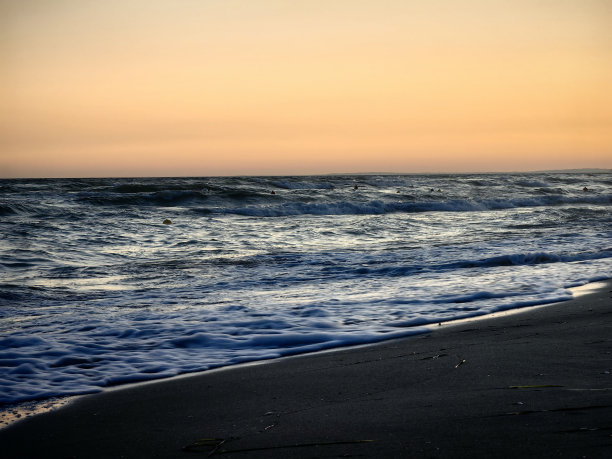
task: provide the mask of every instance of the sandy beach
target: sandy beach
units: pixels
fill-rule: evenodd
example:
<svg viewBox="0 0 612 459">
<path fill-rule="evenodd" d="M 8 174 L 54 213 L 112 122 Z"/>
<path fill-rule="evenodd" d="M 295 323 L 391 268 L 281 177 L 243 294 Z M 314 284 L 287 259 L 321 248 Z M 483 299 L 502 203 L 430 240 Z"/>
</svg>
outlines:
<svg viewBox="0 0 612 459">
<path fill-rule="evenodd" d="M 119 388 L 83 397 L 65 407 L 23 420 L 1 430 L 2 457 L 11 458 L 180 458 L 222 455 L 226 457 L 533 457 L 602 458 L 612 456 L 612 282 L 607 281 L 603 287 L 567 302 L 533 308 L 522 312 L 437 326 L 432 333 L 371 345 L 244 365 L 151 383 Z"/>
</svg>

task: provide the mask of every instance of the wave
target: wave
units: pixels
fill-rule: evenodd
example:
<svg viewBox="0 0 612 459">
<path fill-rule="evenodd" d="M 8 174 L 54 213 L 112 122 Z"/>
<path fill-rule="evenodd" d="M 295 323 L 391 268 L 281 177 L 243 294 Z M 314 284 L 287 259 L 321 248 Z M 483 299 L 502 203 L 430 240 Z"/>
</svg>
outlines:
<svg viewBox="0 0 612 459">
<path fill-rule="evenodd" d="M 593 260 L 612 257 L 612 248 L 608 248 L 600 251 L 584 253 L 570 254 L 558 254 L 541 252 L 531 253 L 527 253 L 509 254 L 472 261 L 460 261 L 447 265 L 450 267 L 464 268 L 483 267 L 497 267 L 508 266 L 533 265 L 551 263 L 562 263 L 582 261 Z"/>
<path fill-rule="evenodd" d="M 18 212 L 10 205 L 6 205 L 0 204 L 0 216 L 5 216 L 15 214 Z"/>
<path fill-rule="evenodd" d="M 344 277 L 350 277 L 354 276 L 358 278 L 363 276 L 394 277 L 408 276 L 412 274 L 430 272 L 436 273 L 454 271 L 464 269 L 535 265 L 555 263 L 564 263 L 589 261 L 608 258 L 612 258 L 612 247 L 598 251 L 569 254 L 561 254 L 541 252 L 508 254 L 472 260 L 459 260 L 448 263 L 432 264 L 398 265 L 396 264 L 373 268 L 361 265 L 357 267 L 343 266 L 325 267 L 321 270 L 326 276 L 337 275 Z"/>
<path fill-rule="evenodd" d="M 498 199 L 489 199 L 480 201 L 459 199 L 443 201 L 395 202 L 379 200 L 373 200 L 365 202 L 342 201 L 328 202 L 285 202 L 278 205 L 267 203 L 263 205 L 232 208 L 200 209 L 197 212 L 206 213 L 231 213 L 245 216 L 264 217 L 274 217 L 304 215 L 346 215 L 381 214 L 403 212 L 410 213 L 433 212 L 465 212 L 499 210 L 518 208 L 571 205 L 612 205 L 612 194 L 578 197 L 569 197 L 549 194 L 539 197 L 514 199 L 510 200 Z"/>
<path fill-rule="evenodd" d="M 66 208 L 80 206 L 161 207 L 184 206 L 200 214 L 219 213 L 261 217 L 294 216 L 303 214 L 320 215 L 381 214 L 399 212 L 426 212 L 430 211 L 451 212 L 491 210 L 571 204 L 608 205 L 612 202 L 612 194 L 608 193 L 609 176 L 585 176 L 543 175 L 532 176 L 483 174 L 485 175 L 369 176 L 252 177 L 127 179 L 67 179 L 1 182 L 4 200 L 0 204 L 0 217 L 38 212 L 37 208 L 56 199 L 57 206 Z M 592 192 L 583 194 L 584 185 Z M 435 194 L 429 190 L 442 190 Z M 45 215 L 44 207 L 39 214 Z"/>
<path fill-rule="evenodd" d="M 273 193 L 267 190 L 257 189 L 244 189 L 227 187 L 185 188 L 178 187 L 174 189 L 166 187 L 159 187 L 159 190 L 153 191 L 157 186 L 130 186 L 120 187 L 121 191 L 109 192 L 81 192 L 77 198 L 78 202 L 100 206 L 157 206 L 161 207 L 188 206 L 204 202 L 213 201 L 215 205 L 223 206 L 229 203 L 246 203 L 267 201 Z"/>
<path fill-rule="evenodd" d="M 193 191 L 197 192 L 206 191 L 210 189 L 208 182 L 185 182 L 169 183 L 165 181 L 159 181 L 161 182 L 121 183 L 116 184 L 108 190 L 115 193 L 130 194 L 152 193 L 170 191 Z"/>
<path fill-rule="evenodd" d="M 13 203 L 9 204 L 0 204 L 0 216 L 4 216 L 20 214 L 31 213 L 36 211 L 35 207 L 27 204 L 17 203 Z"/>
<path fill-rule="evenodd" d="M 114 194 L 104 193 L 84 193 L 77 197 L 78 201 L 93 205 L 102 206 L 151 206 L 170 207 L 190 203 L 188 202 L 206 201 L 208 198 L 206 194 L 200 191 L 180 190 L 174 191 L 166 190 L 144 194 L 134 191 Z"/>
<path fill-rule="evenodd" d="M 121 193 L 79 192 L 75 199 L 79 204 L 97 207 L 111 207 L 115 206 L 123 208 L 156 207 L 184 207 L 199 215 L 222 214 L 232 214 L 253 217 L 280 217 L 306 215 L 331 216 L 336 215 L 376 215 L 397 213 L 452 212 L 473 212 L 503 210 L 534 207 L 559 207 L 567 205 L 584 206 L 609 206 L 612 202 L 612 194 L 587 194 L 576 196 L 569 196 L 565 194 L 555 194 L 549 189 L 534 196 L 509 199 L 496 198 L 484 199 L 449 199 L 433 200 L 431 195 L 419 196 L 415 194 L 404 194 L 396 199 L 395 194 L 373 199 L 365 200 L 369 195 L 364 194 L 357 197 L 359 200 L 348 199 L 348 193 L 339 193 L 335 201 L 331 195 L 319 195 L 320 200 L 314 201 L 312 195 L 277 194 L 270 191 L 253 189 L 247 190 L 229 188 L 215 191 L 189 190 L 165 190 L 147 193 L 139 193 L 134 189 Z M 20 203 L 1 203 L 0 208 L 0 216 L 28 215 L 37 215 L 41 216 L 71 214 L 80 219 L 83 215 L 83 210 L 72 205 L 62 206 L 55 205 Z"/>
<path fill-rule="evenodd" d="M 531 179 L 522 179 L 524 180 L 519 180 L 515 183 L 519 186 L 529 188 L 537 188 L 546 187 L 549 185 L 548 184 L 541 180 Z"/>
<path fill-rule="evenodd" d="M 297 181 L 285 181 L 277 180 L 270 183 L 278 188 L 290 190 L 328 190 L 336 188 L 333 184 L 326 182 L 319 182 Z"/>
</svg>

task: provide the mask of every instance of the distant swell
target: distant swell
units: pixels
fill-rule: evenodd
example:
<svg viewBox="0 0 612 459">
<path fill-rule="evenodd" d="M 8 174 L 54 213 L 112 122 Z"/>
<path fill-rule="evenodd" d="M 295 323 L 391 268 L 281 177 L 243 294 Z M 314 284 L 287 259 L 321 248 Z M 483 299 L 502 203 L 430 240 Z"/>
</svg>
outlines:
<svg viewBox="0 0 612 459">
<path fill-rule="evenodd" d="M 269 204 L 237 208 L 229 208 L 207 209 L 209 212 L 230 213 L 247 216 L 264 217 L 272 217 L 306 215 L 353 215 L 382 214 L 403 212 L 408 213 L 435 212 L 467 212 L 510 209 L 515 208 L 536 207 L 586 204 L 587 205 L 608 205 L 612 203 L 612 194 L 578 198 L 555 196 L 547 196 L 539 198 L 531 198 L 508 200 L 499 199 L 478 201 L 464 200 L 453 200 L 433 202 L 387 202 L 380 200 L 374 200 L 367 202 L 357 202 L 343 201 L 333 202 L 311 203 L 291 202 L 275 205 Z"/>
<path fill-rule="evenodd" d="M 94 205 L 105 206 L 158 206 L 163 207 L 189 204 L 189 203 L 206 201 L 207 197 L 202 191 L 180 190 L 176 191 L 172 190 L 164 190 L 145 194 L 135 192 L 111 194 L 106 193 L 102 194 L 92 193 L 94 194 L 84 194 L 79 197 L 79 201 Z"/>
<path fill-rule="evenodd" d="M 333 189 L 335 188 L 333 184 L 324 182 L 315 182 L 317 183 L 302 181 L 303 182 L 285 181 L 273 181 L 272 184 L 277 187 L 282 189 L 293 190 L 306 190 L 329 189 Z"/>
</svg>

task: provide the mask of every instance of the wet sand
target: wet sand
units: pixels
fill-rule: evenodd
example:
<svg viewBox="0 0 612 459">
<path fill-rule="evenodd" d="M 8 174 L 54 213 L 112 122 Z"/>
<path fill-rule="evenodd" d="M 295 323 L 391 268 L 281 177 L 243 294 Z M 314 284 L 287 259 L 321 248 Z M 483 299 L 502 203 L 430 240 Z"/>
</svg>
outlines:
<svg viewBox="0 0 612 459">
<path fill-rule="evenodd" d="M 83 397 L 58 410 L 25 419 L 0 431 L 3 458 L 182 458 L 211 456 L 260 458 L 353 457 L 470 457 L 525 457 L 612 458 L 612 282 L 608 281 L 602 288 L 573 300 L 513 314 L 438 326 L 432 333 L 372 345 L 275 360 L 127 387 Z"/>
</svg>

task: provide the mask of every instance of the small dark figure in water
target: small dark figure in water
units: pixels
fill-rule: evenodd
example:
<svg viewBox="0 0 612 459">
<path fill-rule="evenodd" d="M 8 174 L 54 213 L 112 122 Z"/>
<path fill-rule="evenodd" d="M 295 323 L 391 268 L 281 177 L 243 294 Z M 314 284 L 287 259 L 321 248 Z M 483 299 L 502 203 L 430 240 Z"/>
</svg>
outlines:
<svg viewBox="0 0 612 459">
<path fill-rule="evenodd" d="M 271 194 L 274 195 L 276 194 L 275 191 L 271 191 Z"/>
<path fill-rule="evenodd" d="M 584 192 L 585 190 L 585 192 L 590 190 L 585 186 L 583 189 Z"/>
<path fill-rule="evenodd" d="M 354 189 L 357 190 L 359 188 L 358 185 L 354 185 Z"/>
</svg>

